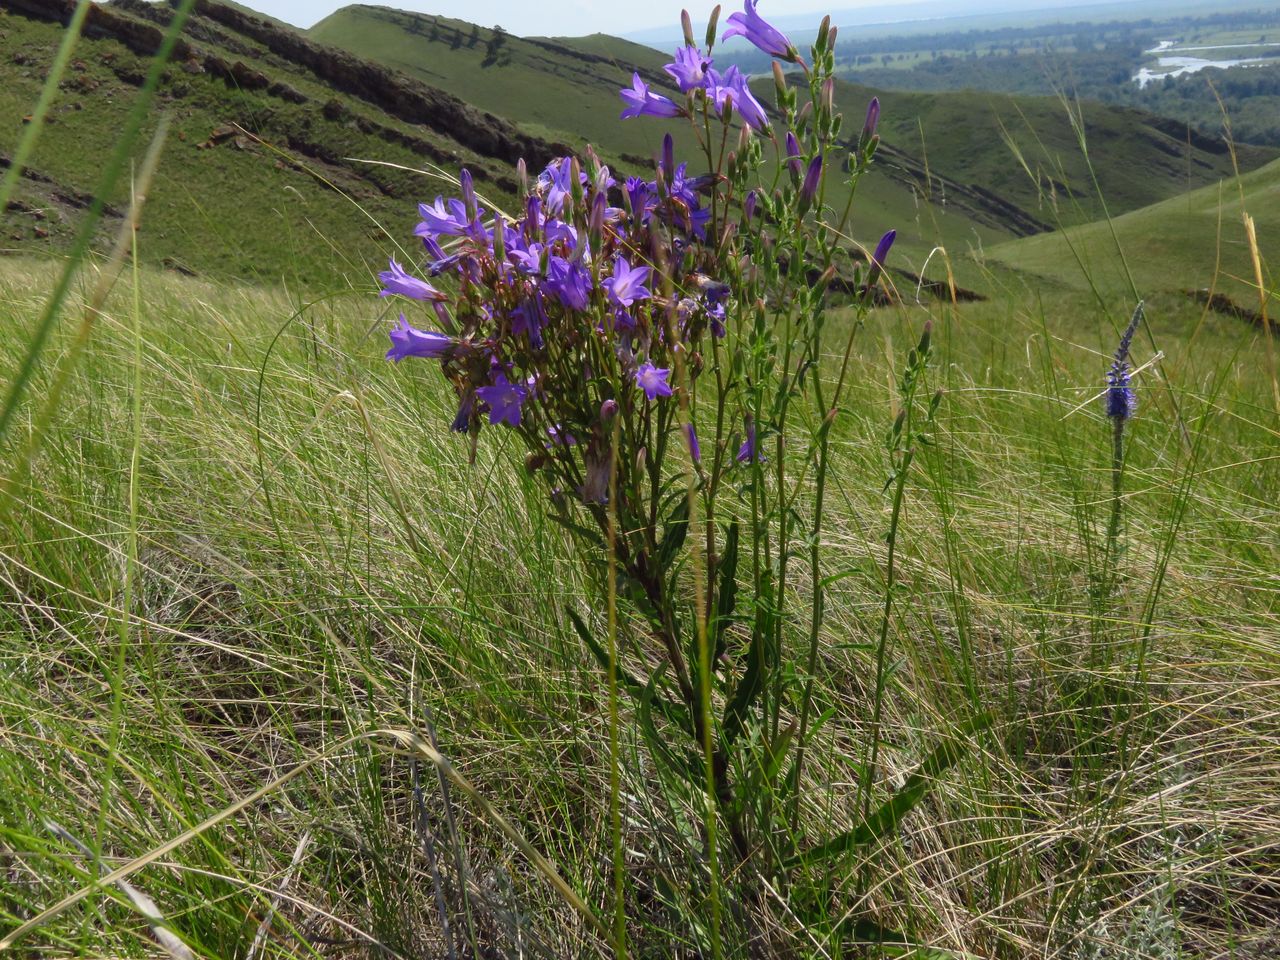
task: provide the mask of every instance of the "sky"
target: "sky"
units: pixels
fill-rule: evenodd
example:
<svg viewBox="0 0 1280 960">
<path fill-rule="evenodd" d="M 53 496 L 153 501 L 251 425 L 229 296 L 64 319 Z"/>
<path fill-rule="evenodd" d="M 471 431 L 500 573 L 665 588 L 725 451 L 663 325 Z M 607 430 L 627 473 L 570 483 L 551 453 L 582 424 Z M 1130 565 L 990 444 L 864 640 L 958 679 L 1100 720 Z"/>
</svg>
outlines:
<svg viewBox="0 0 1280 960">
<path fill-rule="evenodd" d="M 678 35 L 680 10 L 687 5 L 696 24 L 700 18 L 703 24 L 714 5 L 714 0 L 647 0 L 641 3 L 627 3 L 620 0 L 557 0 L 551 3 L 525 2 L 518 0 L 239 0 L 247 6 L 300 27 L 309 27 L 333 11 L 350 3 L 360 2 L 446 16 L 486 26 L 501 25 L 509 32 L 523 36 L 575 36 L 601 32 L 617 35 L 670 25 Z M 831 0 L 759 0 L 758 9 L 763 16 L 815 12 L 815 24 L 832 5 Z M 734 0 L 726 0 L 722 16 L 741 6 Z M 876 0 L 877 5 L 894 4 L 900 0 Z M 842 0 L 840 6 L 848 8 L 859 4 Z"/>
</svg>

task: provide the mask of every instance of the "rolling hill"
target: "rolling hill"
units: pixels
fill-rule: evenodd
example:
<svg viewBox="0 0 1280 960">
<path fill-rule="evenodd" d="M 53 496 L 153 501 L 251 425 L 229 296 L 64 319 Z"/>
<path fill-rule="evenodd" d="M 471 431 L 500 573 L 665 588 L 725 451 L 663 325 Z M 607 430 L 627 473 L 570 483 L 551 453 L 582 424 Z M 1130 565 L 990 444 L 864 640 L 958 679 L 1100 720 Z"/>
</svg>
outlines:
<svg viewBox="0 0 1280 960">
<path fill-rule="evenodd" d="M 861 187 L 857 225 L 863 235 L 876 236 L 888 225 L 900 229 L 900 252 L 917 266 L 937 243 L 945 244 L 955 254 L 1068 224 L 1092 221 L 1103 214 L 1099 191 L 1112 213 L 1128 211 L 1219 180 L 1232 172 L 1226 143 L 1188 132 L 1184 126 L 1138 111 L 1089 103 L 1077 106 L 1094 166 L 1092 174 L 1073 129 L 1068 107 L 1054 98 L 964 92 L 928 94 L 893 92 L 840 83 L 836 94 L 853 136 L 869 97 L 879 95 L 883 105 L 881 162 Z M 626 40 L 600 35 L 574 39 L 518 38 L 456 20 L 357 4 L 341 9 L 313 27 L 307 35 L 385 64 L 505 116 L 528 132 L 581 146 L 589 142 L 609 158 L 636 165 L 651 156 L 662 125 L 652 121 L 619 121 L 617 92 L 635 70 L 665 94 L 677 96 L 662 68 L 669 56 Z M 1263 148 L 1241 148 L 1240 163 L 1249 170 L 1280 154 Z M 757 95 L 766 105 L 773 100 L 771 80 L 757 80 Z"/>
<path fill-rule="evenodd" d="M 1112 224 L 1098 222 L 1069 227 L 1064 231 L 1025 238 L 987 249 L 987 260 L 1018 270 L 1030 281 L 1083 289 L 1092 285 L 1104 291 L 1129 292 L 1126 262 L 1140 293 L 1195 291 L 1212 287 L 1250 311 L 1259 305 L 1252 259 L 1241 216 L 1242 208 L 1254 218 L 1264 262 L 1280 241 L 1280 160 L 1241 176 L 1239 183 L 1211 185 L 1116 217 Z"/>
<path fill-rule="evenodd" d="M 448 189 L 418 170 L 453 172 L 462 163 L 473 169 L 483 192 L 502 205 L 514 196 L 514 162 L 523 155 L 533 168 L 566 149 L 591 143 L 623 173 L 648 170 L 662 132 L 679 124 L 619 120 L 618 91 L 636 70 L 656 87 L 674 95 L 661 53 L 616 37 L 523 38 L 460 21 L 369 6 L 348 6 L 304 32 L 219 0 L 201 0 L 160 89 L 160 101 L 174 128 L 144 221 L 141 252 L 148 259 L 202 275 L 303 284 L 367 284 L 380 263 L 410 237 L 415 203 Z M 860 188 L 852 235 L 866 243 L 891 226 L 899 230 L 898 263 L 919 271 L 934 247 L 945 244 L 955 262 L 1013 239 L 1100 216 L 1092 174 L 1112 213 L 1123 213 L 1220 180 L 1231 171 L 1226 146 L 1149 115 L 1090 104 L 1081 109 L 1094 170 L 1085 163 L 1063 104 L 1051 99 L 970 93 L 912 94 L 840 85 L 836 95 L 854 136 L 867 100 L 878 92 L 883 104 L 881 159 Z M 96 5 L 20 194 L 0 222 L 0 239 L 12 249 L 55 249 L 68 237 L 94 183 L 97 161 L 131 103 L 172 8 L 139 0 Z M 34 102 L 73 0 L 0 0 L 4 16 L 0 103 L 11 116 L 23 116 Z M 1276 152 L 1252 147 L 1239 156 L 1246 170 L 1275 157 Z M 22 129 L 17 124 L 0 131 L 0 155 L 11 151 Z M 772 101 L 771 80 L 761 80 L 757 92 L 764 103 Z M 981 274 L 961 266 L 962 283 Z"/>
</svg>

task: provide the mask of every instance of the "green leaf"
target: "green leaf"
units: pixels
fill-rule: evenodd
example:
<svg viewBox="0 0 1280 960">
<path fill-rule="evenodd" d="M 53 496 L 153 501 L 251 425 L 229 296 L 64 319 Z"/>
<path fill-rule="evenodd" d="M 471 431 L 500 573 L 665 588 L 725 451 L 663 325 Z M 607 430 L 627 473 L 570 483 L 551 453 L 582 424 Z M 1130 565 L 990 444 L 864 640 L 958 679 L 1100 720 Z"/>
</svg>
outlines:
<svg viewBox="0 0 1280 960">
<path fill-rule="evenodd" d="M 988 712 L 978 715 L 961 726 L 954 735 L 939 744 L 893 796 L 872 813 L 870 818 L 851 830 L 832 838 L 788 862 L 788 868 L 838 856 L 856 848 L 876 842 L 894 833 L 903 820 L 935 786 L 939 777 L 966 755 L 969 749 L 967 738 L 988 727 L 992 721 L 992 715 Z"/>
</svg>

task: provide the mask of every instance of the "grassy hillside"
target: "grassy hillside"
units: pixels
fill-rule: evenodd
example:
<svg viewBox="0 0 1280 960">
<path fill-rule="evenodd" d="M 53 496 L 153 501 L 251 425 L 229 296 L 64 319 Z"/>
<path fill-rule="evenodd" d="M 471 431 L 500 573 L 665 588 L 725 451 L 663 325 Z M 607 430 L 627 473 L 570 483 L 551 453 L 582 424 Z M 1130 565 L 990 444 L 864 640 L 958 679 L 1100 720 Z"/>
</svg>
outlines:
<svg viewBox="0 0 1280 960">
<path fill-rule="evenodd" d="M 582 40 L 524 39 L 466 22 L 372 6 L 348 6 L 328 16 L 306 32 L 310 37 L 394 68 L 521 125 L 525 129 L 579 145 L 591 142 L 614 156 L 629 155 L 647 164 L 662 133 L 654 122 L 620 122 L 619 88 L 630 85 L 632 72 L 638 70 L 647 81 L 668 95 L 677 95 L 673 81 L 661 70 L 668 57 L 637 44 L 599 36 Z"/>
<path fill-rule="evenodd" d="M 441 184 L 412 171 L 431 164 L 454 172 L 461 163 L 475 170 L 482 192 L 509 199 L 514 158 L 522 153 L 549 155 L 553 148 L 448 96 L 341 53 L 316 47 L 286 47 L 275 41 L 295 34 L 217 4 L 203 3 L 160 87 L 159 102 L 173 126 L 142 225 L 149 259 L 210 276 L 308 285 L 346 283 L 366 285 L 387 253 L 410 239 L 415 201 L 440 193 Z M 15 204 L 3 214 L 1 237 L 8 248 L 56 251 L 67 241 L 95 184 L 101 158 L 112 143 L 146 73 L 157 23 L 168 22 L 165 8 L 137 3 L 104 7 L 92 33 L 81 39 Z M 31 111 L 63 29 L 59 23 L 21 13 L 9 0 L 0 6 L 16 8 L 3 17 L 4 54 L 0 59 L 0 111 L 14 119 Z M 11 153 L 24 128 L 17 122 L 0 127 L 0 155 Z M 403 165 L 408 171 L 368 165 L 351 158 Z M 118 213 L 128 195 L 110 197 Z"/>
<path fill-rule="evenodd" d="M 1112 223 L 1099 222 L 1072 227 L 1060 233 L 1029 237 L 987 249 L 986 259 L 1023 272 L 1031 284 L 1040 281 L 1076 288 L 1095 286 L 1101 290 L 1128 292 L 1130 271 L 1140 293 L 1214 287 L 1244 306 L 1255 308 L 1258 300 L 1253 263 L 1241 217 L 1242 209 L 1254 218 L 1263 259 L 1274 263 L 1280 248 L 1280 162 L 1274 162 L 1235 181 L 1213 185 L 1116 217 Z"/>
</svg>

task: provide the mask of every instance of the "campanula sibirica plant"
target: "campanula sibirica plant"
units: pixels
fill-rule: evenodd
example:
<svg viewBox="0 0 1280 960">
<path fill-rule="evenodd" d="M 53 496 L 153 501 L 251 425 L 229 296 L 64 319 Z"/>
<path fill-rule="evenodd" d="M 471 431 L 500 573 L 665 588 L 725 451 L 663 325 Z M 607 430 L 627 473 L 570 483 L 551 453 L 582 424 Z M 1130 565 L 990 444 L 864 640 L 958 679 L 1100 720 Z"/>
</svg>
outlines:
<svg viewBox="0 0 1280 960">
<path fill-rule="evenodd" d="M 854 188 L 877 154 L 879 102 L 872 100 L 861 127 L 845 138 L 834 95 L 834 28 L 824 19 L 808 59 L 748 1 L 745 10 L 728 16 L 723 37 L 741 36 L 775 58 L 775 105 L 766 110 L 739 69 L 715 64 L 717 11 L 700 46 L 684 14 L 685 42 L 665 68 L 672 85 L 663 92 L 637 74 L 621 95 L 623 120 L 685 118 L 693 155 L 678 156 L 673 136 L 658 137 L 649 170 L 611 170 L 593 152 L 555 159 L 534 176 L 518 167 L 519 201 L 508 212 L 479 197 L 466 170 L 458 176 L 458 193 L 419 206 L 423 260 L 410 270 L 393 261 L 380 293 L 401 299 L 420 321 L 399 320 L 387 357 L 435 359 L 457 398 L 453 429 L 475 435 L 494 428 L 514 434 L 556 520 L 628 616 L 617 618 L 623 640 L 576 608 L 566 611 L 572 627 L 611 683 L 637 697 L 636 727 L 670 796 L 686 795 L 703 820 L 683 851 L 708 893 L 703 935 L 712 955 L 722 954 L 723 897 L 757 895 L 766 883 L 786 885 L 812 852 L 856 849 L 857 839 L 829 836 L 805 818 L 820 801 L 803 765 L 814 733 L 813 683 L 824 604 L 824 502 L 831 441 L 848 373 L 849 342 L 878 298 L 895 233 L 891 228 L 868 250 L 848 237 Z M 835 331 L 826 325 L 827 293 L 838 274 L 855 293 L 852 321 Z M 616 821 L 614 866 L 621 878 L 624 858 Z"/>
</svg>

